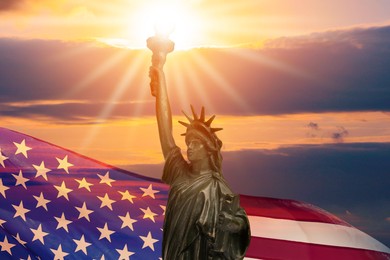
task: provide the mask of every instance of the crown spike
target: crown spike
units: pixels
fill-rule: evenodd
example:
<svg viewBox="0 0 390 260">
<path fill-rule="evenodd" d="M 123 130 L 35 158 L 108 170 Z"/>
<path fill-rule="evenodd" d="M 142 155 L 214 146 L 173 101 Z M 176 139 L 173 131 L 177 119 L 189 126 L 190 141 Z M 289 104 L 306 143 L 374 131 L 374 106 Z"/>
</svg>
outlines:
<svg viewBox="0 0 390 260">
<path fill-rule="evenodd" d="M 188 127 L 191 125 L 187 123 L 182 121 L 178 121 L 179 123 L 188 128 Z"/>
<path fill-rule="evenodd" d="M 182 112 L 188 120 L 191 124 L 193 121 L 194 120 L 190 117 L 182 110 Z"/>
<path fill-rule="evenodd" d="M 210 128 L 211 132 L 214 133 L 218 131 L 220 131 L 224 129 L 222 128 Z"/>
<path fill-rule="evenodd" d="M 198 119 L 202 122 L 206 121 L 205 120 L 205 110 L 204 106 L 202 106 L 201 111 L 200 119 Z"/>
<path fill-rule="evenodd" d="M 191 104 L 190 106 L 193 114 L 194 120 L 198 120 L 199 119 L 197 115 L 193 106 Z"/>
<path fill-rule="evenodd" d="M 214 114 L 210 119 L 209 118 L 207 122 L 204 123 L 208 126 L 210 126 L 216 116 Z"/>
</svg>

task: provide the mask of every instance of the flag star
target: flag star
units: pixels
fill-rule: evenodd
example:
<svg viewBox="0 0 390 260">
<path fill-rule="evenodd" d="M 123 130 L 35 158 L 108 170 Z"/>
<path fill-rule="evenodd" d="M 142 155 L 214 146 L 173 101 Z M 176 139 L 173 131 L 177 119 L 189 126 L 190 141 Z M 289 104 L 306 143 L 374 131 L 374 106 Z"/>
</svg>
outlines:
<svg viewBox="0 0 390 260">
<path fill-rule="evenodd" d="M 144 243 L 142 249 L 146 247 L 148 247 L 152 249 L 153 252 L 154 250 L 154 243 L 158 242 L 158 240 L 153 238 L 151 234 L 151 233 L 150 231 L 146 237 L 142 236 L 139 237 L 144 241 Z"/>
<path fill-rule="evenodd" d="M 157 190 L 153 190 L 152 184 L 150 184 L 148 188 L 139 188 L 145 193 L 141 196 L 143 197 L 146 196 L 149 196 L 153 198 L 154 199 L 155 199 L 155 195 L 153 194 L 160 192 Z"/>
<path fill-rule="evenodd" d="M 8 159 L 8 157 L 4 156 L 1 151 L 1 147 L 0 150 L 0 163 L 3 167 L 4 169 L 5 167 L 4 161 Z"/>
<path fill-rule="evenodd" d="M 101 228 L 97 227 L 97 228 L 101 234 L 99 238 L 100 241 L 101 239 L 106 238 L 110 243 L 111 241 L 110 235 L 111 235 L 116 232 L 111 230 L 110 229 L 109 231 L 108 226 L 106 222 L 103 228 Z"/>
<path fill-rule="evenodd" d="M 16 180 L 16 182 L 15 186 L 17 185 L 21 185 L 26 189 L 27 189 L 26 184 L 27 181 L 29 181 L 29 179 L 24 177 L 23 176 L 22 170 L 19 170 L 19 175 L 15 174 L 12 174 Z"/>
<path fill-rule="evenodd" d="M 7 222 L 6 221 L 2 219 L 0 219 L 0 226 L 3 227 L 3 224 Z"/>
<path fill-rule="evenodd" d="M 37 201 L 37 203 L 36 208 L 41 207 L 42 207 L 47 211 L 48 211 L 47 206 L 46 204 L 50 202 L 50 200 L 45 199 L 43 195 L 43 192 L 41 192 L 39 198 L 38 196 L 34 196 L 33 194 L 33 196 Z"/>
<path fill-rule="evenodd" d="M 89 214 L 93 213 L 93 210 L 89 210 L 86 206 L 86 202 L 84 202 L 82 206 L 83 207 L 74 207 L 79 211 L 79 215 L 78 219 L 80 219 L 84 217 L 86 219 L 90 222 Z"/>
<path fill-rule="evenodd" d="M 133 204 L 134 204 L 133 199 L 137 197 L 135 196 L 130 194 L 128 190 L 124 191 L 126 192 L 117 191 L 122 195 L 122 199 L 120 200 L 126 200 L 126 199 L 132 203 Z"/>
<path fill-rule="evenodd" d="M 116 251 L 120 254 L 119 259 L 122 260 L 126 259 L 130 259 L 130 256 L 134 254 L 134 252 L 132 252 L 128 251 L 127 244 L 126 244 L 122 250 L 120 249 L 116 249 Z"/>
<path fill-rule="evenodd" d="M 128 211 L 127 214 L 124 216 L 119 216 L 119 217 L 122 221 L 123 222 L 121 228 L 121 229 L 125 227 L 129 227 L 132 231 L 134 231 L 133 227 L 133 223 L 137 222 L 137 220 L 133 219 L 132 220 Z"/>
<path fill-rule="evenodd" d="M 19 244 L 24 245 L 28 242 L 23 241 L 20 237 L 19 233 L 17 233 L 14 237 L 18 242 Z"/>
<path fill-rule="evenodd" d="M 11 248 L 15 246 L 17 244 L 12 244 L 8 242 L 8 240 L 7 236 L 5 236 L 3 241 L 1 242 L 0 243 L 1 251 L 6 251 L 11 255 L 12 255 Z"/>
<path fill-rule="evenodd" d="M 37 229 L 33 229 L 31 228 L 32 233 L 33 231 L 34 236 L 32 240 L 32 241 L 39 240 L 40 240 L 43 245 L 44 243 L 44 237 L 50 233 L 48 233 L 43 231 L 42 228 L 41 224 L 40 223 Z"/>
<path fill-rule="evenodd" d="M 90 186 L 91 186 L 94 184 L 87 182 L 85 178 L 81 179 L 83 180 L 77 180 L 77 179 L 75 180 L 79 183 L 79 187 L 78 187 L 79 189 L 83 188 L 87 189 L 90 193 L 91 191 Z"/>
<path fill-rule="evenodd" d="M 85 255 L 87 255 L 87 247 L 91 245 L 91 243 L 86 242 L 83 234 L 80 239 L 80 240 L 73 239 L 73 241 L 77 244 L 77 248 L 75 250 L 75 252 L 81 251 L 80 250 L 84 252 Z"/>
<path fill-rule="evenodd" d="M 69 253 L 63 251 L 62 249 L 62 245 L 60 244 L 57 249 L 51 249 L 50 247 L 50 249 L 54 254 L 54 259 L 57 260 L 63 260 L 65 256 L 67 256 Z"/>
<path fill-rule="evenodd" d="M 57 199 L 58 198 L 62 196 L 66 198 L 66 200 L 68 200 L 69 202 L 68 193 L 69 193 L 73 191 L 72 189 L 67 188 L 64 181 L 63 180 L 61 186 L 55 186 L 54 184 L 54 186 L 58 191 Z"/>
<path fill-rule="evenodd" d="M 27 151 L 31 150 L 33 148 L 27 147 L 25 143 L 25 139 L 20 143 L 13 142 L 16 147 L 17 147 L 17 152 L 16 150 L 15 155 L 20 154 L 18 153 L 22 153 L 25 157 L 25 158 L 29 158 L 28 157 Z"/>
<path fill-rule="evenodd" d="M 162 205 L 159 206 L 163 209 L 163 215 L 165 215 L 166 210 L 166 206 Z"/>
<path fill-rule="evenodd" d="M 43 160 L 40 165 L 34 165 L 33 163 L 33 166 L 37 171 L 35 178 L 40 177 L 38 176 L 42 176 L 46 181 L 48 180 L 47 175 L 47 173 L 51 171 L 51 170 L 46 168 Z"/>
<path fill-rule="evenodd" d="M 104 183 L 111 187 L 113 185 L 110 183 L 116 181 L 114 180 L 109 178 L 109 171 L 107 171 L 107 173 L 103 176 L 99 174 L 98 175 L 101 180 L 100 183 Z"/>
<path fill-rule="evenodd" d="M 101 201 L 101 205 L 100 208 L 103 208 L 105 206 L 109 208 L 110 210 L 114 210 L 112 209 L 112 205 L 115 201 L 116 200 L 111 200 L 108 196 L 107 192 L 104 197 L 97 196 L 97 199 L 98 197 Z"/>
<path fill-rule="evenodd" d="M 64 169 L 69 175 L 69 171 L 68 168 L 72 166 L 74 166 L 74 165 L 68 162 L 68 155 L 66 155 L 62 160 L 56 157 L 57 160 L 59 164 L 60 165 L 56 168 L 59 169 Z"/>
<path fill-rule="evenodd" d="M 20 206 L 12 205 L 16 211 L 14 217 L 15 219 L 18 216 L 20 216 L 25 222 L 26 220 L 25 214 L 31 210 L 24 208 L 23 203 L 23 201 L 21 201 L 19 205 Z"/>
<path fill-rule="evenodd" d="M 0 177 L 0 192 L 5 199 L 6 197 L 5 191 L 6 191 L 10 188 L 8 187 L 3 185 L 2 179 Z"/>
<path fill-rule="evenodd" d="M 68 232 L 69 234 L 68 225 L 73 222 L 71 221 L 66 219 L 64 214 L 63 212 L 60 218 L 58 217 L 54 217 L 58 223 L 56 230 L 57 229 L 58 229 L 62 228 Z"/>
<path fill-rule="evenodd" d="M 143 219 L 149 218 L 150 219 L 154 222 L 155 222 L 154 217 L 154 216 L 158 215 L 156 214 L 155 213 L 151 211 L 149 207 L 146 208 L 148 209 L 144 209 L 140 208 L 144 213 L 144 215 Z"/>
</svg>

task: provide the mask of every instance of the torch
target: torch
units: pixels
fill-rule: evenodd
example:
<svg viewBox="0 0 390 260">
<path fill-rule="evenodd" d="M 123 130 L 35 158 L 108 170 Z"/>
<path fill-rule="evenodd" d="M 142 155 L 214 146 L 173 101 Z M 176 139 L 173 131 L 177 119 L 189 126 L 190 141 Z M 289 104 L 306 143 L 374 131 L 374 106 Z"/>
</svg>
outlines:
<svg viewBox="0 0 390 260">
<path fill-rule="evenodd" d="M 155 35 L 147 39 L 147 47 L 153 52 L 152 59 L 152 66 L 157 68 L 162 69 L 166 59 L 166 55 L 174 50 L 174 42 L 169 39 L 169 35 L 173 30 L 173 26 L 162 23 L 155 25 Z M 152 79 L 150 84 L 151 90 L 151 95 L 156 96 L 155 92 L 157 81 L 154 79 Z"/>
</svg>

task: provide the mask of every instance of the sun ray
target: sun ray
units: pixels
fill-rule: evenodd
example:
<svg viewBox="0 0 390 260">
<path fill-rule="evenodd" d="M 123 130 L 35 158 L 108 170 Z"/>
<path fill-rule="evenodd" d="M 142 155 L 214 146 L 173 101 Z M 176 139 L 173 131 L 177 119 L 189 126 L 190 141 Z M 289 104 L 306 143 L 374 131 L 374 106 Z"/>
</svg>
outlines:
<svg viewBox="0 0 390 260">
<path fill-rule="evenodd" d="M 188 93 L 186 90 L 187 86 L 188 87 L 185 79 L 186 75 L 184 75 L 182 68 L 182 63 L 178 58 L 177 60 L 171 63 L 171 65 L 172 69 L 170 69 L 171 73 L 169 73 L 171 77 L 173 80 L 173 85 L 176 87 L 175 90 L 178 94 L 178 100 L 182 109 L 186 107 L 187 107 L 190 102 L 188 97 Z"/>
<path fill-rule="evenodd" d="M 131 87 L 131 83 L 139 72 L 142 66 L 142 62 L 144 61 L 144 53 L 138 53 L 133 59 L 127 71 L 120 80 L 113 92 L 111 96 L 107 101 L 106 105 L 99 114 L 96 119 L 96 123 L 104 123 L 111 113 L 120 98 L 125 90 L 129 89 Z M 100 126 L 97 124 L 90 128 L 90 130 L 86 136 L 81 144 L 79 149 L 82 151 L 87 148 L 99 132 Z"/>
<path fill-rule="evenodd" d="M 98 66 L 89 74 L 73 87 L 67 95 L 72 96 L 78 93 L 84 89 L 88 87 L 94 82 L 97 80 L 126 57 L 128 53 L 124 50 L 121 50 L 103 63 Z"/>
<path fill-rule="evenodd" d="M 222 76 L 217 70 L 217 69 L 212 66 L 209 61 L 202 56 L 200 55 L 191 53 L 191 58 L 195 61 L 195 65 L 211 79 L 219 89 L 225 93 L 242 109 L 247 112 L 251 111 L 250 107 L 247 104 L 240 96 L 239 94 L 231 84 L 224 78 Z"/>
<path fill-rule="evenodd" d="M 213 113 L 216 111 L 215 110 L 214 106 L 209 97 L 203 86 L 204 84 L 199 79 L 199 77 L 192 66 L 191 62 L 183 62 L 183 66 L 182 67 L 184 72 L 188 79 L 189 85 L 185 86 L 188 88 L 192 88 L 192 90 L 196 93 L 198 98 L 201 99 L 203 104 L 207 109 L 209 113 Z"/>
<path fill-rule="evenodd" d="M 233 55 L 255 63 L 261 65 L 265 65 L 272 68 L 276 69 L 290 75 L 298 78 L 302 78 L 308 80 L 314 80 L 312 73 L 306 72 L 290 65 L 284 62 L 279 61 L 266 56 L 255 50 L 240 49 L 238 50 L 227 50 L 228 53 Z"/>
<path fill-rule="evenodd" d="M 147 77 L 143 77 L 142 82 L 141 80 L 141 85 L 138 90 L 138 94 L 135 98 L 135 100 L 140 101 L 132 110 L 130 115 L 129 116 L 133 118 L 135 117 L 136 118 L 141 116 L 145 107 L 144 104 L 149 102 L 154 102 L 153 97 L 151 97 L 150 88 L 150 79 Z M 143 59 L 140 63 L 142 68 L 148 68 L 149 65 L 150 67 L 150 55 L 143 55 Z M 147 72 L 143 74 L 147 75 Z"/>
</svg>

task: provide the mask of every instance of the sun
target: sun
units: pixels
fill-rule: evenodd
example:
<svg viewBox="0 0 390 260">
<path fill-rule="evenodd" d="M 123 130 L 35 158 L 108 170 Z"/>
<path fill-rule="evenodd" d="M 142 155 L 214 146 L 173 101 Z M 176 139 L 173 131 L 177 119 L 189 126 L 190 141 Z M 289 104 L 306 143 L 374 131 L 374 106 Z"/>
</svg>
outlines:
<svg viewBox="0 0 390 260">
<path fill-rule="evenodd" d="M 186 49 L 198 46 L 204 41 L 202 33 L 203 20 L 198 9 L 191 5 L 186 1 L 145 1 L 135 10 L 133 10 L 133 15 L 128 21 L 128 31 L 127 31 L 129 38 L 135 38 L 144 40 L 156 33 L 170 34 L 169 36 L 175 43 L 175 49 Z"/>
</svg>

